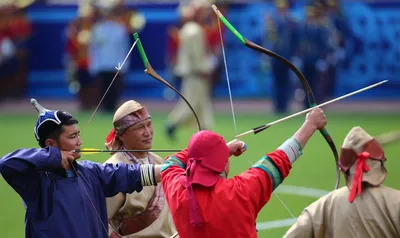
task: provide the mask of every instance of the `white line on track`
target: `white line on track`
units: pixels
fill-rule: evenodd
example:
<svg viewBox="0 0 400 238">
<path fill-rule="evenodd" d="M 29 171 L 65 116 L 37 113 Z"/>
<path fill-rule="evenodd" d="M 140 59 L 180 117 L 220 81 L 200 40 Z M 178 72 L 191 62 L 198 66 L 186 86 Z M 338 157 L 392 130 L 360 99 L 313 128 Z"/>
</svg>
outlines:
<svg viewBox="0 0 400 238">
<path fill-rule="evenodd" d="M 311 188 L 295 186 L 291 185 L 280 185 L 274 192 L 281 194 L 293 195 L 300 196 L 316 198 L 320 198 L 322 196 L 326 195 L 330 191 Z M 297 219 L 290 218 L 289 219 L 285 219 L 269 221 L 265 222 L 259 222 L 256 226 L 258 230 L 268 230 L 277 228 L 288 227 L 295 223 Z"/>
</svg>

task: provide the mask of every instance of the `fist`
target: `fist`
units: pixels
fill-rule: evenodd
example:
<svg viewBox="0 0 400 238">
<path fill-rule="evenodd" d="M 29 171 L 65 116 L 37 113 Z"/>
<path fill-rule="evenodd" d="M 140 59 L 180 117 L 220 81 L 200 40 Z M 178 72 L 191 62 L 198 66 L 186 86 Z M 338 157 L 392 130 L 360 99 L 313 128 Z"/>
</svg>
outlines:
<svg viewBox="0 0 400 238">
<path fill-rule="evenodd" d="M 61 151 L 61 167 L 67 170 L 71 169 L 71 165 L 75 159 L 74 153 L 73 153 L 69 151 Z"/>
<path fill-rule="evenodd" d="M 315 108 L 306 115 L 306 123 L 308 123 L 314 127 L 319 130 L 324 128 L 326 126 L 327 122 L 326 116 L 325 115 L 323 111 L 319 108 Z"/>
<path fill-rule="evenodd" d="M 247 148 L 247 145 L 242 141 L 236 139 L 227 143 L 228 149 L 229 147 L 230 155 L 239 156 L 245 152 Z"/>
</svg>

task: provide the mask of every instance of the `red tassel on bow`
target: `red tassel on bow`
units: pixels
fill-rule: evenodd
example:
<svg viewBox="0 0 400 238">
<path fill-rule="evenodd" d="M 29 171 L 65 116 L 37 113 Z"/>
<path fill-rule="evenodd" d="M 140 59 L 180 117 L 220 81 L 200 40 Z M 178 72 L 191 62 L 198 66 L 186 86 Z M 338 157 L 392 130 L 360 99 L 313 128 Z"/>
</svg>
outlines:
<svg viewBox="0 0 400 238">
<path fill-rule="evenodd" d="M 111 148 L 114 141 L 116 137 L 116 132 L 114 128 L 110 131 L 110 132 L 106 138 L 106 142 L 105 144 L 108 150 L 109 149 L 113 149 Z"/>
<path fill-rule="evenodd" d="M 363 152 L 357 155 L 357 162 L 353 181 L 348 200 L 352 203 L 357 195 L 361 195 L 360 194 L 362 190 L 362 177 L 364 172 L 368 172 L 369 168 L 366 162 L 370 157 L 370 154 L 367 152 Z"/>
</svg>

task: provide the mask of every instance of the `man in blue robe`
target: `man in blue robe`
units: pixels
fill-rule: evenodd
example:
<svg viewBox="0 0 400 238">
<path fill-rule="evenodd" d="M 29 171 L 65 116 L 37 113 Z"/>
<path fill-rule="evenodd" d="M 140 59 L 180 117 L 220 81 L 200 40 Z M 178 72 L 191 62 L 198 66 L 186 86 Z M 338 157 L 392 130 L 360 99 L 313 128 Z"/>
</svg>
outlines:
<svg viewBox="0 0 400 238">
<path fill-rule="evenodd" d="M 9 185 L 22 197 L 26 209 L 25 222 L 25 233 L 27 238 L 44 237 L 58 237 L 91 238 L 108 237 L 108 224 L 105 198 L 113 196 L 120 192 L 125 193 L 140 192 L 144 186 L 155 186 L 160 180 L 160 166 L 151 164 L 141 165 L 129 165 L 120 163 L 116 165 L 108 164 L 103 165 L 89 161 L 76 162 L 80 157 L 80 153 L 73 153 L 72 150 L 79 150 L 82 143 L 77 125 L 78 121 L 73 116 L 67 112 L 56 110 L 47 110 L 39 105 L 33 98 L 32 103 L 39 112 L 39 116 L 34 129 L 35 136 L 41 148 L 19 149 L 6 155 L 0 159 L 0 172 Z"/>
</svg>

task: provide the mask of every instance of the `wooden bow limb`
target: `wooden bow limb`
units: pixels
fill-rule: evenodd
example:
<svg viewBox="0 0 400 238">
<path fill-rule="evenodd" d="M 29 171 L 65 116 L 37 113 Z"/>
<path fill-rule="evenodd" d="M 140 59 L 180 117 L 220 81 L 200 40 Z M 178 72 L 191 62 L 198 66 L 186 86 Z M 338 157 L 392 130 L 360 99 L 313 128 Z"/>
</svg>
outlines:
<svg viewBox="0 0 400 238">
<path fill-rule="evenodd" d="M 278 54 L 258 45 L 255 43 L 247 39 L 238 32 L 232 25 L 222 14 L 215 5 L 212 5 L 212 9 L 213 9 L 215 13 L 224 24 L 236 37 L 239 41 L 247 47 L 251 49 L 267 55 L 276 59 L 282 62 L 288 66 L 296 75 L 302 84 L 307 95 L 310 107 L 314 107 L 317 103 L 312 90 L 308 82 L 304 76 L 299 69 L 295 67 L 292 63 L 283 57 Z M 336 178 L 335 189 L 339 188 L 340 178 L 340 171 L 338 161 L 338 153 L 334 141 L 329 133 L 326 128 L 322 128 L 320 131 L 322 135 L 328 144 L 331 149 L 334 156 L 336 167 Z M 258 130 L 261 131 L 267 129 L 265 128 Z"/>
<path fill-rule="evenodd" d="M 194 116 L 197 123 L 198 131 L 201 131 L 202 129 L 199 119 L 196 112 L 192 106 L 189 102 L 180 92 L 164 79 L 152 68 L 145 52 L 142 44 L 139 37 L 138 33 L 133 34 L 135 42 L 137 42 L 137 45 L 142 61 L 145 68 L 144 72 L 165 85 L 171 89 L 179 95 L 184 102 L 185 102 L 192 112 Z"/>
</svg>

